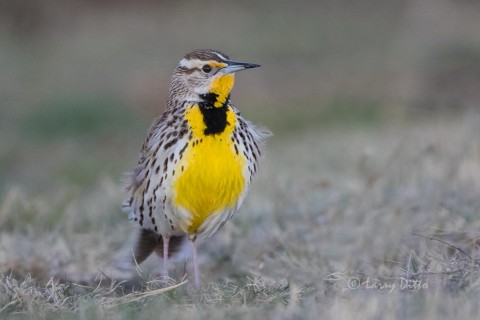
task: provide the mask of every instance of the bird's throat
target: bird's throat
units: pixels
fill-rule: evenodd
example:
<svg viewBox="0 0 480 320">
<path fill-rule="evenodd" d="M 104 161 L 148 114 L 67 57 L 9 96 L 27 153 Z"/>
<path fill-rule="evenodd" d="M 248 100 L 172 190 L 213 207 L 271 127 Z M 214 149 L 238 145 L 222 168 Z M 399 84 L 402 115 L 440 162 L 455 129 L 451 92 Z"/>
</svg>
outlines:
<svg viewBox="0 0 480 320">
<path fill-rule="evenodd" d="M 203 121 L 205 125 L 204 134 L 209 135 L 222 133 L 225 129 L 228 123 L 227 118 L 227 102 L 221 107 L 212 107 L 205 103 L 200 103 L 199 106 L 201 113 L 203 117 Z"/>
<path fill-rule="evenodd" d="M 230 96 L 230 93 L 233 87 L 234 83 L 234 78 L 233 74 L 227 74 L 218 77 L 213 80 L 210 86 L 208 95 L 216 98 L 212 102 L 213 107 L 218 107 L 216 108 L 223 107 L 227 103 Z"/>
<path fill-rule="evenodd" d="M 201 94 L 200 97 L 202 101 L 199 103 L 199 107 L 205 128 L 203 134 L 206 135 L 213 135 L 222 133 L 229 124 L 227 118 L 228 105 L 230 97 L 230 92 L 234 83 L 234 76 L 229 74 L 218 77 L 213 80 L 210 86 L 209 92 L 205 94 Z"/>
</svg>

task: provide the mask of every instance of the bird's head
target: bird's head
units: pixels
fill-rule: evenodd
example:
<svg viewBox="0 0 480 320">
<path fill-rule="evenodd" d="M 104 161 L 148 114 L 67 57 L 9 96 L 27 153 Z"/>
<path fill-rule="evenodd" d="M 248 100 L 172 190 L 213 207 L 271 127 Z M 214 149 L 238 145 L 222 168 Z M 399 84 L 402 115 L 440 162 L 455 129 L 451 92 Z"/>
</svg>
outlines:
<svg viewBox="0 0 480 320">
<path fill-rule="evenodd" d="M 172 85 L 171 92 L 180 91 L 186 91 L 181 93 L 186 99 L 201 102 L 205 102 L 211 107 L 223 107 L 228 100 L 234 83 L 234 74 L 235 72 L 251 68 L 259 67 L 259 65 L 250 63 L 239 62 L 230 60 L 228 56 L 216 50 L 198 50 L 187 54 L 179 63 L 175 71 Z"/>
</svg>

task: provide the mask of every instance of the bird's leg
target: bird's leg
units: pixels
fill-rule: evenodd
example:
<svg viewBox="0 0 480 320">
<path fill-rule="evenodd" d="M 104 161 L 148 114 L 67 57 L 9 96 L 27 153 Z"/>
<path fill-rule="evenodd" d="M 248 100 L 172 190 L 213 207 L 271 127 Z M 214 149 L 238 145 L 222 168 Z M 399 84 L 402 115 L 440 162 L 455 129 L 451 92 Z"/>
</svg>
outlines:
<svg viewBox="0 0 480 320">
<path fill-rule="evenodd" d="M 195 234 L 189 236 L 189 241 L 191 248 L 193 261 L 194 271 L 194 276 L 195 286 L 198 288 L 200 285 L 200 274 L 197 256 L 196 244 L 196 240 L 197 236 Z"/>
<path fill-rule="evenodd" d="M 162 235 L 163 245 L 163 276 L 168 277 L 168 264 L 169 248 L 169 244 L 170 236 L 166 235 L 164 235 L 163 237 Z"/>
</svg>

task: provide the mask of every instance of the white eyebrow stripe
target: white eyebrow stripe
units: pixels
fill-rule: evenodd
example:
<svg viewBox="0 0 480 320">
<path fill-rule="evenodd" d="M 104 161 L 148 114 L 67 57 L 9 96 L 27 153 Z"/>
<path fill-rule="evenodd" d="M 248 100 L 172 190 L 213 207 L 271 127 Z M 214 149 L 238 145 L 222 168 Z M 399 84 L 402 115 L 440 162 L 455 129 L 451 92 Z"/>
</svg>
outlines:
<svg viewBox="0 0 480 320">
<path fill-rule="evenodd" d="M 191 61 L 188 60 L 184 58 L 179 62 L 179 66 L 189 68 L 191 68 Z"/>
<path fill-rule="evenodd" d="M 217 52 L 212 52 L 214 53 L 223 61 L 227 61 L 226 57 L 222 56 L 221 54 Z"/>
</svg>

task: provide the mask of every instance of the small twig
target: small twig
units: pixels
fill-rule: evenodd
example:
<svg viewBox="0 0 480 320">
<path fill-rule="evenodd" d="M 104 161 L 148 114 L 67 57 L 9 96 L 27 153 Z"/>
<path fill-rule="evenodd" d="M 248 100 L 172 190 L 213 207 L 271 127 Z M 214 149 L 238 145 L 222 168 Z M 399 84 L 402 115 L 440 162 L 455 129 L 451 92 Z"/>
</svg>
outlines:
<svg viewBox="0 0 480 320">
<path fill-rule="evenodd" d="M 104 272 L 101 268 L 98 268 L 98 269 L 102 275 L 103 275 L 108 279 L 111 281 L 113 281 L 113 279 L 106 274 Z"/>
<path fill-rule="evenodd" d="M 456 269 L 458 270 L 448 271 L 430 272 L 418 272 L 411 275 L 417 276 L 415 275 L 449 275 L 458 273 L 464 271 L 464 269 Z"/>
<path fill-rule="evenodd" d="M 450 243 L 444 240 L 437 238 L 429 236 L 427 236 L 412 232 L 412 235 L 414 235 L 422 237 L 430 240 L 434 240 L 440 242 L 449 246 L 455 249 L 463 254 L 471 260 L 473 261 L 473 258 L 467 253 L 462 249 L 461 249 Z"/>
<path fill-rule="evenodd" d="M 127 295 L 122 298 L 117 302 L 112 304 L 111 306 L 115 306 L 140 300 L 151 296 L 158 295 L 177 288 L 187 283 L 188 281 L 186 280 L 182 282 L 168 287 L 155 290 L 153 290 L 145 292 L 134 293 Z"/>
<path fill-rule="evenodd" d="M 135 254 L 133 250 L 133 248 L 131 251 L 134 263 L 135 263 L 135 267 L 138 275 L 143 279 L 141 280 L 145 280 L 145 278 L 142 270 L 139 265 L 135 256 Z"/>
</svg>

